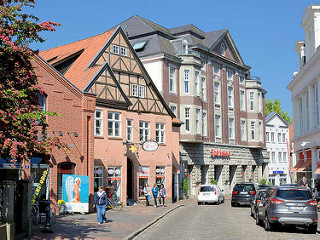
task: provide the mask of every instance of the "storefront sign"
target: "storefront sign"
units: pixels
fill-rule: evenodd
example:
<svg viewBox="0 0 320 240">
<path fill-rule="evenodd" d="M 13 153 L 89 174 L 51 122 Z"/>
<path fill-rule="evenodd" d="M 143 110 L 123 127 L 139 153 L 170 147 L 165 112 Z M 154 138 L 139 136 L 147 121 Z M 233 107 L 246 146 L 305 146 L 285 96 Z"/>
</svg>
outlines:
<svg viewBox="0 0 320 240">
<path fill-rule="evenodd" d="M 230 155 L 230 151 L 223 151 L 220 149 L 221 150 L 217 150 L 211 149 L 211 156 L 214 157 L 220 156 L 225 157 L 229 157 Z"/>
<path fill-rule="evenodd" d="M 148 178 L 149 174 L 149 167 L 145 167 L 139 166 L 139 178 Z"/>
<path fill-rule="evenodd" d="M 273 171 L 273 174 L 283 174 L 285 172 L 283 171 Z"/>
<path fill-rule="evenodd" d="M 85 212 L 89 212 L 89 176 L 75 175 L 63 174 L 63 199 L 66 203 L 66 211 L 69 212 L 79 212 L 83 213 Z"/>
<path fill-rule="evenodd" d="M 142 144 L 142 149 L 146 151 L 153 152 L 151 151 L 156 151 L 158 148 L 158 143 L 154 141 L 147 141 Z"/>
</svg>

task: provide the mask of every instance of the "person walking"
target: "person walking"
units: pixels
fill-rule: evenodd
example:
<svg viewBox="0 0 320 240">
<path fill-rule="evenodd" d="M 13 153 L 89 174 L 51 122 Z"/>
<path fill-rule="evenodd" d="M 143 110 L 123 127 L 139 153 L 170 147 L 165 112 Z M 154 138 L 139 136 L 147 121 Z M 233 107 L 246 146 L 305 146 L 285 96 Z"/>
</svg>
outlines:
<svg viewBox="0 0 320 240">
<path fill-rule="evenodd" d="M 158 187 L 155 183 L 153 189 L 152 187 L 152 192 L 155 204 L 154 207 L 157 207 L 157 198 L 159 190 L 158 191 Z"/>
<path fill-rule="evenodd" d="M 144 193 L 146 200 L 146 207 L 149 206 L 149 201 L 152 196 L 151 195 L 151 190 L 148 183 L 146 183 L 144 189 Z"/>
<path fill-rule="evenodd" d="M 102 222 L 106 222 L 106 216 L 105 218 L 107 200 L 107 195 L 105 191 L 103 190 L 102 186 L 99 186 L 98 191 L 95 193 L 94 198 L 94 203 L 93 207 L 95 207 L 97 212 L 97 220 L 99 224 L 102 224 Z"/>
<path fill-rule="evenodd" d="M 159 199 L 159 204 L 161 207 L 161 201 L 162 203 L 162 207 L 166 206 L 165 205 L 166 190 L 163 184 L 161 184 L 159 191 L 160 198 Z"/>
</svg>

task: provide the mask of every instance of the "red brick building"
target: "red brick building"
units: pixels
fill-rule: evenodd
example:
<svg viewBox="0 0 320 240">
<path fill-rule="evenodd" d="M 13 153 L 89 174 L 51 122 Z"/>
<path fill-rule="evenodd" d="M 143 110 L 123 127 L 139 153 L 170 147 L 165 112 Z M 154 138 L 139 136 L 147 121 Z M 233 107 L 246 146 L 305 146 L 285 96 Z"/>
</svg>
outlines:
<svg viewBox="0 0 320 240">
<path fill-rule="evenodd" d="M 34 56 L 33 64 L 35 72 L 38 78 L 39 84 L 43 86 L 45 95 L 40 98 L 40 103 L 45 111 L 51 111 L 59 114 L 62 116 L 47 116 L 46 119 L 48 125 L 47 130 L 47 136 L 57 137 L 69 147 L 69 152 L 62 149 L 54 148 L 50 160 L 53 166 L 49 167 L 41 157 L 34 157 L 31 159 L 30 168 L 23 166 L 23 178 L 30 178 L 37 185 L 44 171 L 48 171 L 49 181 L 47 181 L 47 190 L 41 193 L 41 198 L 50 196 L 51 201 L 56 206 L 57 200 L 62 199 L 62 174 L 72 174 L 89 176 L 91 182 L 89 191 L 91 198 L 93 195 L 93 155 L 94 151 L 93 132 L 95 104 L 95 95 L 81 92 L 78 88 L 60 74 L 50 65 L 38 56 Z"/>
<path fill-rule="evenodd" d="M 151 185 L 156 184 L 165 184 L 168 198 L 176 198 L 177 190 L 173 191 L 173 176 L 179 173 L 179 128 L 181 123 L 175 116 L 167 105 L 130 44 L 122 29 L 118 27 L 98 35 L 41 52 L 40 55 L 83 92 L 97 94 L 94 131 L 94 142 L 95 146 L 94 155 L 94 178 L 95 186 L 112 187 L 115 193 L 125 204 L 129 198 L 136 200 L 143 197 L 143 187 L 147 182 Z M 149 151 L 144 142 L 148 142 L 154 147 L 159 147 L 154 151 Z"/>
</svg>

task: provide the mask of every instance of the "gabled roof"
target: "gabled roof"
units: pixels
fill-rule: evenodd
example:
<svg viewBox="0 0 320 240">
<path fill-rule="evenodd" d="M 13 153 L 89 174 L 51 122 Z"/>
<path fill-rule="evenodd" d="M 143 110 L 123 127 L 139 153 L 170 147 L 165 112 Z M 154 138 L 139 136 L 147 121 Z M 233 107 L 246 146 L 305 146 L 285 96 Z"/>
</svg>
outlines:
<svg viewBox="0 0 320 240">
<path fill-rule="evenodd" d="M 273 112 L 269 113 L 265 118 L 266 125 L 267 124 L 273 119 L 276 117 L 278 117 L 282 122 L 283 120 L 283 123 L 287 126 L 285 127 L 289 127 L 289 124 L 276 112 Z"/>
<path fill-rule="evenodd" d="M 61 63 L 77 53 L 80 53 L 76 60 L 69 68 L 65 73 L 64 77 L 68 79 L 76 86 L 80 89 L 83 90 L 88 83 L 94 76 L 100 67 L 92 67 L 86 68 L 89 64 L 96 56 L 111 37 L 116 29 L 114 28 L 101 34 L 75 42 L 69 44 L 63 45 L 50 49 L 42 51 L 39 54 L 40 56 L 50 62 L 51 65 L 55 67 L 59 63 Z M 51 61 L 49 60 L 54 59 Z"/>
<path fill-rule="evenodd" d="M 227 29 L 223 29 L 221 30 L 220 30 L 208 32 L 205 33 L 205 46 L 209 48 L 210 48 L 228 31 Z"/>
</svg>

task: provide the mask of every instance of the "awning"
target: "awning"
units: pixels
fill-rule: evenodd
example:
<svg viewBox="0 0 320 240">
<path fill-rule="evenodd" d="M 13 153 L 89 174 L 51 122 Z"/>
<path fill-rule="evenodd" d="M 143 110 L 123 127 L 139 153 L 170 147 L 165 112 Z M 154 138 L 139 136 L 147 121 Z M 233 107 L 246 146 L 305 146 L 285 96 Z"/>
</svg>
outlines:
<svg viewBox="0 0 320 240">
<path fill-rule="evenodd" d="M 313 173 L 315 174 L 319 174 L 320 176 L 320 168 L 319 168 Z"/>
<path fill-rule="evenodd" d="M 298 172 L 302 172 L 307 168 L 310 166 L 311 166 L 311 159 L 307 159 L 303 164 L 303 165 L 296 170 Z"/>
<path fill-rule="evenodd" d="M 290 171 L 291 172 L 295 172 L 304 164 L 304 160 L 300 160 Z"/>
</svg>

